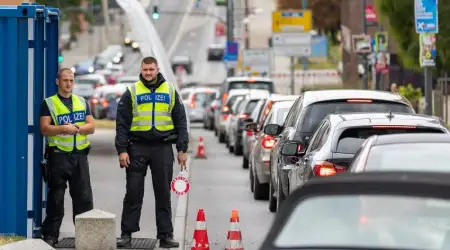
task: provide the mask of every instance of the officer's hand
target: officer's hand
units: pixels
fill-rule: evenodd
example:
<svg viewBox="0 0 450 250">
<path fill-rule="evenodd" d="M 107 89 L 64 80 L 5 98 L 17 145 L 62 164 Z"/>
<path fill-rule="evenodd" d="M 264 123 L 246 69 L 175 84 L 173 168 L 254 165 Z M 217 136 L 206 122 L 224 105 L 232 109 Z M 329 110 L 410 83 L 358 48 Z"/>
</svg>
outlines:
<svg viewBox="0 0 450 250">
<path fill-rule="evenodd" d="M 130 165 L 130 161 L 128 153 L 124 152 L 126 153 L 120 153 L 119 158 L 120 163 L 121 167 L 125 167 L 125 168 L 129 166 Z"/>
<path fill-rule="evenodd" d="M 188 156 L 187 153 L 182 152 L 178 152 L 178 157 L 177 155 L 178 163 L 183 171 L 184 170 L 186 169 L 186 164 Z"/>
<path fill-rule="evenodd" d="M 78 133 L 79 130 L 78 129 L 75 125 L 71 124 L 62 125 L 64 126 L 64 133 L 67 134 L 73 135 L 77 133 Z"/>
</svg>

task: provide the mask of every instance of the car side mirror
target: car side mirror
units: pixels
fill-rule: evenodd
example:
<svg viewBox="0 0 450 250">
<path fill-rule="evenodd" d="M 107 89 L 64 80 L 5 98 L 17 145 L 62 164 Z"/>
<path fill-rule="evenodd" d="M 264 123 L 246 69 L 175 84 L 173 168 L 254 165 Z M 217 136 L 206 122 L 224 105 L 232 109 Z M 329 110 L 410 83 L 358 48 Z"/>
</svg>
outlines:
<svg viewBox="0 0 450 250">
<path fill-rule="evenodd" d="M 252 122 L 250 123 L 249 123 L 244 126 L 244 130 L 250 132 L 255 132 L 257 129 L 257 124 Z"/>
<path fill-rule="evenodd" d="M 264 131 L 265 134 L 275 136 L 279 135 L 281 133 L 282 127 L 280 125 L 274 124 L 269 124 L 265 126 L 263 131 Z"/>
<path fill-rule="evenodd" d="M 281 155 L 288 156 L 297 156 L 298 154 L 298 148 L 299 144 L 294 142 L 291 142 L 284 144 L 281 149 Z"/>
</svg>

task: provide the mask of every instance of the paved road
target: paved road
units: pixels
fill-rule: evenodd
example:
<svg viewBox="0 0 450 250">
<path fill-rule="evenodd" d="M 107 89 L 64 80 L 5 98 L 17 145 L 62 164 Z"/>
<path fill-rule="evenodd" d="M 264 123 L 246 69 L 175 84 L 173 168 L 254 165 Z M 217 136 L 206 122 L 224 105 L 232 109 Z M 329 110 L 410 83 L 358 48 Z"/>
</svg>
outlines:
<svg viewBox="0 0 450 250">
<path fill-rule="evenodd" d="M 122 203 L 125 193 L 125 175 L 124 170 L 119 167 L 117 155 L 114 146 L 115 130 L 97 130 L 94 135 L 90 137 L 93 148 L 89 157 L 90 165 L 91 180 L 93 189 L 94 201 L 94 207 L 117 215 L 116 224 L 116 235 L 120 236 L 120 220 L 122 208 Z M 141 231 L 135 234 L 134 237 L 151 238 L 156 238 L 156 232 L 154 206 L 154 198 L 150 175 L 146 178 L 146 184 L 143 209 L 140 222 Z M 72 210 L 70 197 L 66 191 L 65 208 L 66 215 L 61 228 L 61 237 L 74 237 L 74 227 L 72 221 Z M 175 212 L 177 201 L 177 196 L 172 196 L 172 208 Z M 178 167 L 174 166 L 175 173 L 178 173 Z"/>
<path fill-rule="evenodd" d="M 232 209 L 237 209 L 239 212 L 240 223 L 243 241 L 245 250 L 251 250 L 258 249 L 270 226 L 274 215 L 268 209 L 268 205 L 267 201 L 255 201 L 249 187 L 249 172 L 241 168 L 242 158 L 237 156 L 231 155 L 223 144 L 219 144 L 217 139 L 212 132 L 201 129 L 199 125 L 193 124 L 191 130 L 193 138 L 197 138 L 203 135 L 208 159 L 204 160 L 197 159 L 193 161 L 190 173 L 190 180 L 192 184 L 192 189 L 190 190 L 186 234 L 186 241 L 190 244 L 192 240 L 197 212 L 199 208 L 204 208 L 206 216 L 208 233 L 211 249 L 224 249 L 226 242 L 226 237 L 229 227 L 229 222 Z"/>
</svg>

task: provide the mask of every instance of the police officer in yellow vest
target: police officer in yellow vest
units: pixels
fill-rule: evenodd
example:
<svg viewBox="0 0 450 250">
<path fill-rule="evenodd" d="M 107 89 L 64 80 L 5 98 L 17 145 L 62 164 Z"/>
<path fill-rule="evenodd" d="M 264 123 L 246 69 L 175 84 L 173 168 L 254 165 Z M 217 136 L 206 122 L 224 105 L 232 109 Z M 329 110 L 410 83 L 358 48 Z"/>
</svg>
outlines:
<svg viewBox="0 0 450 250">
<path fill-rule="evenodd" d="M 74 74 L 69 68 L 62 68 L 58 74 L 58 78 L 56 82 L 58 86 L 58 93 L 50 97 L 45 99 L 41 106 L 40 123 L 40 128 L 42 133 L 47 139 L 47 152 L 49 156 L 48 163 L 48 196 L 46 212 L 47 216 L 44 221 L 41 230 L 44 241 L 53 246 L 57 244 L 58 240 L 60 227 L 64 216 L 64 196 L 68 181 L 73 204 L 73 220 L 75 220 L 75 216 L 93 209 L 93 201 L 88 162 L 88 154 L 90 149 L 90 145 L 87 135 L 94 133 L 95 127 L 88 103 L 83 97 L 77 96 L 72 94 L 72 90 L 74 83 Z"/>
<path fill-rule="evenodd" d="M 131 234 L 140 230 L 139 225 L 144 193 L 144 182 L 148 166 L 150 167 L 155 199 L 155 212 L 157 231 L 157 237 L 160 241 L 160 248 L 175 248 L 179 246 L 178 242 L 174 241 L 173 236 L 170 183 L 172 179 L 174 158 L 172 144 L 176 143 L 178 162 L 182 168 L 186 167 L 188 143 L 188 136 L 186 116 L 183 104 L 172 83 L 168 83 L 159 71 L 157 59 L 151 57 L 147 57 L 142 60 L 140 80 L 129 87 L 122 96 L 118 104 L 116 120 L 116 137 L 115 141 L 121 167 L 126 169 L 126 192 L 123 204 L 121 227 L 121 239 L 117 242 L 118 247 L 131 248 Z"/>
</svg>

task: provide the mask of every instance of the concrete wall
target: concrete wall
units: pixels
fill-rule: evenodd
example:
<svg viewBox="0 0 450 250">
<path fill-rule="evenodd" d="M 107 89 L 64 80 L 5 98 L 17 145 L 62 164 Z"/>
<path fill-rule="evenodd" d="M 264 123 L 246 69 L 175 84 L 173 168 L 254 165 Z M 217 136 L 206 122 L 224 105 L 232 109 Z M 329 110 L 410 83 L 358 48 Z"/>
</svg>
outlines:
<svg viewBox="0 0 450 250">
<path fill-rule="evenodd" d="M 30 2 L 28 3 L 35 2 L 34 0 L 26 0 L 28 1 L 20 0 L 0 0 L 0 5 L 19 5 L 24 2 Z"/>
</svg>

